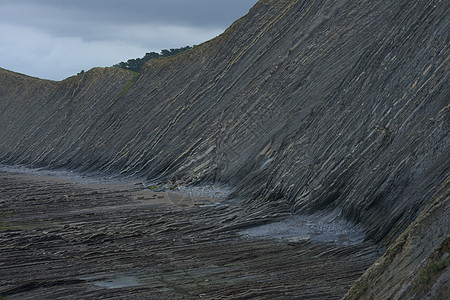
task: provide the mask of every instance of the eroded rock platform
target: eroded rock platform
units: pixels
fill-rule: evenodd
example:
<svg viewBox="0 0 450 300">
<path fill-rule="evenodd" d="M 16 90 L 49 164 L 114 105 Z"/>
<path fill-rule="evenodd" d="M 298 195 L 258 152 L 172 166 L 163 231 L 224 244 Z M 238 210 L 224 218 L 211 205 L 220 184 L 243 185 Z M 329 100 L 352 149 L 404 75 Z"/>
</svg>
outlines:
<svg viewBox="0 0 450 300">
<path fill-rule="evenodd" d="M 35 175 L 0 173 L 0 295 L 8 299 L 103 299 L 110 298 L 133 299 L 139 298 L 182 299 L 196 298 L 215 299 L 223 297 L 227 299 L 257 297 L 268 298 L 339 299 L 377 258 L 377 249 L 368 243 L 345 246 L 328 243 L 308 243 L 291 246 L 284 240 L 247 238 L 238 233 L 255 218 L 238 204 L 213 206 L 183 205 L 162 202 L 163 198 L 135 198 L 142 191 L 142 187 L 101 184 L 85 185 L 74 182 Z M 264 222 L 274 216 L 259 217 Z"/>
</svg>

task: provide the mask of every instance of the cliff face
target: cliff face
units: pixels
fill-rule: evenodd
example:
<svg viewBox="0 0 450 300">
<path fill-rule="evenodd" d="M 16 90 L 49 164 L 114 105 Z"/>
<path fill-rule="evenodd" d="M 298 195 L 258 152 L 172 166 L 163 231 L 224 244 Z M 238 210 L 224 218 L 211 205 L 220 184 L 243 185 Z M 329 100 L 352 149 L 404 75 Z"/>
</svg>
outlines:
<svg viewBox="0 0 450 300">
<path fill-rule="evenodd" d="M 449 1 L 312 1 L 261 0 L 248 14 L 215 39 L 175 57 L 150 61 L 142 72 L 136 75 L 120 69 L 97 69 L 61 82 L 42 81 L 0 70 L 0 163 L 134 175 L 181 184 L 217 183 L 229 185 L 254 204 L 281 200 L 289 204 L 293 212 L 311 212 L 319 210 L 335 210 L 350 220 L 362 224 L 367 233 L 366 238 L 379 242 L 388 242 L 396 238 L 418 215 L 449 173 L 449 84 L 448 73 L 450 18 Z"/>
<path fill-rule="evenodd" d="M 387 250 L 385 254 L 370 268 L 366 272 L 351 289 L 343 299 L 449 299 L 450 295 L 450 273 L 448 267 L 450 263 L 450 235 L 449 231 L 450 225 L 450 205 L 449 198 L 450 178 L 447 178 L 439 189 L 435 196 L 429 202 L 424 210 L 419 216 L 399 237 Z"/>
</svg>

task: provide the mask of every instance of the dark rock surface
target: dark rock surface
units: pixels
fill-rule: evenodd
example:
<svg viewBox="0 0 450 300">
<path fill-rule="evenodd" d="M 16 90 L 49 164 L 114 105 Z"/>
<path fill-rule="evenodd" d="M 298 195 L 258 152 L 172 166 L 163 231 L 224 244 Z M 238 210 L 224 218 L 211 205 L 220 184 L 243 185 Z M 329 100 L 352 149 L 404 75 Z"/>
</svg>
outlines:
<svg viewBox="0 0 450 300">
<path fill-rule="evenodd" d="M 450 299 L 450 273 L 448 267 L 450 263 L 450 214 L 449 190 L 450 186 L 450 176 L 440 188 L 433 199 L 429 201 L 427 207 L 399 238 L 391 245 L 383 256 L 363 275 L 343 299 Z"/>
<path fill-rule="evenodd" d="M 247 239 L 238 234 L 239 227 L 233 215 L 245 215 L 241 206 L 194 207 L 154 204 L 151 199 L 144 203 L 134 200 L 133 195 L 141 190 L 133 186 L 118 190 L 114 186 L 98 184 L 95 188 L 53 178 L 42 180 L 40 176 L 9 173 L 0 173 L 0 296 L 9 300 L 22 299 L 225 299 L 261 298 L 340 299 L 357 279 L 377 258 L 375 245 L 368 243 L 349 246 L 320 243 L 314 243 L 291 246 L 285 241 L 266 239 Z"/>
<path fill-rule="evenodd" d="M 138 176 L 156 181 L 184 184 L 214 183 L 228 185 L 236 191 L 233 195 L 246 198 L 251 216 L 241 221 L 250 225 L 266 213 L 337 211 L 348 220 L 361 224 L 366 232 L 366 239 L 388 246 L 415 220 L 449 175 L 449 62 L 450 2 L 436 0 L 400 1 L 375 1 L 261 0 L 251 11 L 220 36 L 176 57 L 151 61 L 138 76 L 120 69 L 97 69 L 61 82 L 43 81 L 0 70 L 0 163 Z M 441 241 L 436 238 L 426 248 L 439 249 Z"/>
</svg>

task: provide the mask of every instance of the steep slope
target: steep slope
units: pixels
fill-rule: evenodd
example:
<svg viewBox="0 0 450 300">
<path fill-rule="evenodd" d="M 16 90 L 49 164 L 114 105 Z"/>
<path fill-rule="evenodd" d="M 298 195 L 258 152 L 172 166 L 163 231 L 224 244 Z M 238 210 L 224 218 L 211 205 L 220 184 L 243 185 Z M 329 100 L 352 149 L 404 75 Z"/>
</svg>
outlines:
<svg viewBox="0 0 450 300">
<path fill-rule="evenodd" d="M 343 299 L 446 299 L 450 298 L 450 272 L 448 267 L 450 263 L 450 234 L 448 230 L 450 226 L 450 213 L 449 190 L 450 178 L 447 178 L 433 199 L 429 201 L 427 207 L 399 238 L 392 244 L 386 252 L 358 281 Z"/>
<path fill-rule="evenodd" d="M 97 69 L 58 83 L 27 78 L 1 70 L 0 163 L 135 175 L 177 184 L 217 183 L 230 185 L 236 190 L 235 195 L 244 196 L 256 207 L 261 203 L 283 200 L 293 212 L 334 211 L 352 221 L 362 224 L 367 233 L 366 238 L 387 243 L 397 237 L 412 222 L 448 175 L 449 145 L 449 88 L 448 71 L 450 22 L 448 1 L 321 1 L 263 0 L 219 37 L 176 57 L 151 61 L 135 79 L 132 73 L 117 69 Z"/>
<path fill-rule="evenodd" d="M 85 135 L 93 134 L 105 130 L 96 122 L 111 106 L 120 104 L 123 99 L 122 94 L 125 90 L 128 82 L 134 78 L 133 73 L 119 69 L 98 69 L 93 70 L 82 76 L 72 77 L 58 83 L 21 76 L 4 70 L 0 70 L 2 103 L 2 108 L 0 112 L 0 127 L 4 129 L 1 133 L 3 162 L 10 164 L 26 164 L 36 166 L 46 166 L 55 167 L 59 165 L 61 158 L 69 156 L 74 152 L 78 152 L 80 145 L 88 146 L 84 143 Z M 73 160 L 69 168 L 75 168 L 83 163 L 84 157 L 77 160 Z M 12 152 L 14 157 L 9 157 Z"/>
</svg>

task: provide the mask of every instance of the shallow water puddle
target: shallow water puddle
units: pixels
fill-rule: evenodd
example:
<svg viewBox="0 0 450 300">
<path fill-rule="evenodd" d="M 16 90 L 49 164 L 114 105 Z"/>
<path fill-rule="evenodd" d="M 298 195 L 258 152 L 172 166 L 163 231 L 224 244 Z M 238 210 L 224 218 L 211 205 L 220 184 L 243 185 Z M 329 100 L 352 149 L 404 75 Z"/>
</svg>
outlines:
<svg viewBox="0 0 450 300">
<path fill-rule="evenodd" d="M 222 284 L 221 279 L 224 274 L 240 270 L 236 267 L 221 267 L 213 265 L 209 265 L 196 268 L 182 269 L 178 269 L 170 271 L 163 271 L 155 269 L 141 270 L 128 273 L 124 273 L 98 274 L 79 278 L 87 283 L 87 284 L 106 289 L 117 289 L 141 286 L 152 287 L 159 289 L 169 290 L 175 288 L 178 290 L 189 290 L 196 287 L 201 287 L 218 285 Z M 263 275 L 256 275 L 244 274 L 246 275 L 234 277 L 231 281 L 239 282 L 253 280 Z"/>
<path fill-rule="evenodd" d="M 240 232 L 241 235 L 253 238 L 271 238 L 280 239 L 288 241 L 297 238 L 308 240 L 314 243 L 333 243 L 344 246 L 357 244 L 364 241 L 364 233 L 360 226 L 356 226 L 338 217 L 334 213 L 325 215 L 324 214 L 310 215 L 295 215 L 287 218 L 281 221 L 250 228 Z"/>
<path fill-rule="evenodd" d="M 107 288 L 111 289 L 118 288 L 132 287 L 141 285 L 141 283 L 139 283 L 138 278 L 134 276 L 120 276 L 110 279 L 91 282 L 92 284 L 100 287 Z"/>
</svg>

